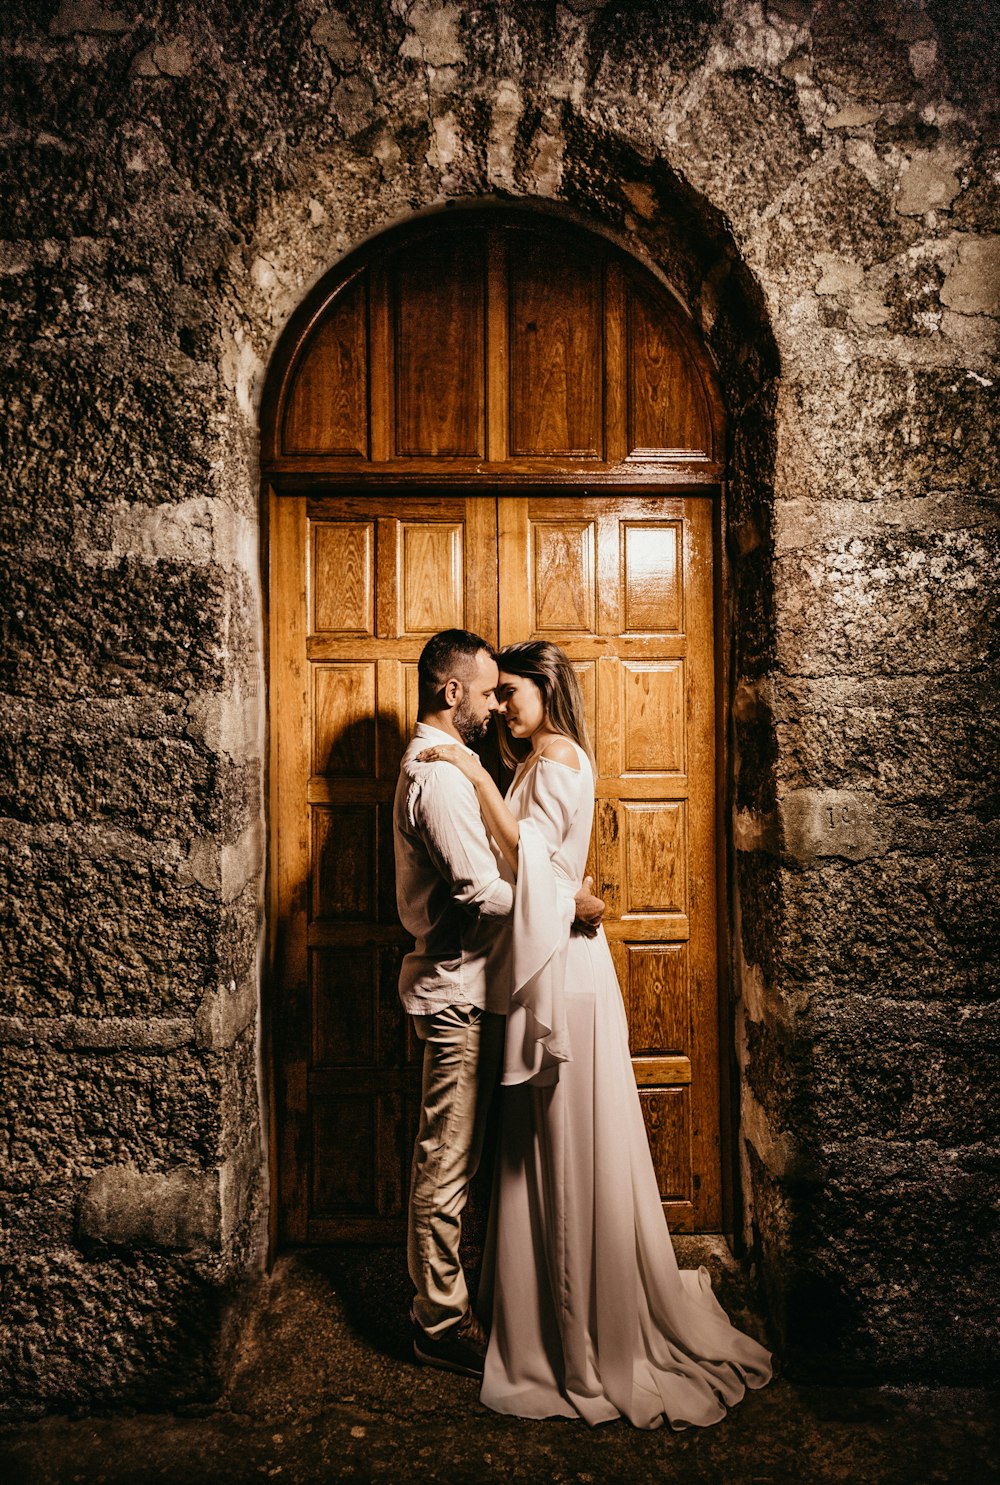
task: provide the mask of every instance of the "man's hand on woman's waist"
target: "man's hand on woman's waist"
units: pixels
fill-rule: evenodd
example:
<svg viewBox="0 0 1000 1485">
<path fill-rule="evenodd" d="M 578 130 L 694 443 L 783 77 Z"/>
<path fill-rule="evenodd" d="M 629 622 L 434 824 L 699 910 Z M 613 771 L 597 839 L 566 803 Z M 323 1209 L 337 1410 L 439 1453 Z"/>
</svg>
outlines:
<svg viewBox="0 0 1000 1485">
<path fill-rule="evenodd" d="M 594 879 L 589 875 L 584 880 L 575 898 L 576 915 L 571 926 L 571 932 L 590 938 L 596 936 L 606 910 L 604 901 L 593 894 Z"/>
</svg>

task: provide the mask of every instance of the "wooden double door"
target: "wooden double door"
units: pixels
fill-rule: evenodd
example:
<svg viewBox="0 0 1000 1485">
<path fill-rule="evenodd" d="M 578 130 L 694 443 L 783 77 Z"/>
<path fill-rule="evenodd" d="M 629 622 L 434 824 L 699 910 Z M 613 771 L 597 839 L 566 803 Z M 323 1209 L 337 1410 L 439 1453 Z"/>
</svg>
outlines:
<svg viewBox="0 0 1000 1485">
<path fill-rule="evenodd" d="M 627 1011 L 633 1063 L 665 1212 L 674 1231 L 719 1230 L 720 1204 L 712 502 L 709 497 L 413 495 L 272 495 L 270 605 L 273 953 L 271 1011 L 280 1241 L 396 1238 L 404 1231 L 408 1172 L 419 1107 L 420 1051 L 397 999 L 397 972 L 408 942 L 395 913 L 392 802 L 400 756 L 416 720 L 418 655 L 431 633 L 457 624 L 499 645 L 527 638 L 550 639 L 566 648 L 580 675 L 599 770 L 590 867 L 607 906 L 605 924 Z"/>
</svg>

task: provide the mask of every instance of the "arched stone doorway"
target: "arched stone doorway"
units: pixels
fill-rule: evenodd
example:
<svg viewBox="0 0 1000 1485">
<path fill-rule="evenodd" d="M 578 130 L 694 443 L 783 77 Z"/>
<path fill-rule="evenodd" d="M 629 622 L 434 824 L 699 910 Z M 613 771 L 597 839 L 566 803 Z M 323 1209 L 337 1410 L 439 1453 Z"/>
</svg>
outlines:
<svg viewBox="0 0 1000 1485">
<path fill-rule="evenodd" d="M 274 1208 L 278 1243 L 400 1236 L 420 1074 L 394 988 L 403 937 L 395 914 L 389 810 L 400 752 L 415 716 L 415 661 L 429 633 L 457 622 L 501 643 L 538 634 L 564 644 L 581 671 L 600 765 L 593 859 L 629 1018 L 634 1063 L 665 1208 L 673 1230 L 714 1231 L 730 1226 L 723 1202 L 723 988 L 719 693 L 723 653 L 716 620 L 726 428 L 713 368 L 680 304 L 656 276 L 602 235 L 528 209 L 451 209 L 392 230 L 347 258 L 312 291 L 289 324 L 272 362 L 263 404 L 262 467 L 269 527 L 272 881 L 269 1020 L 273 1063 Z"/>
</svg>

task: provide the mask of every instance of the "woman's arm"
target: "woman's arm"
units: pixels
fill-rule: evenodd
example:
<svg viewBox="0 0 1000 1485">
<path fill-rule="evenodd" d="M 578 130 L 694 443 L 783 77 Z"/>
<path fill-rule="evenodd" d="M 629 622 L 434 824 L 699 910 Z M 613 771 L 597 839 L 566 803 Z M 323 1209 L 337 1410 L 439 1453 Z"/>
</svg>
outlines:
<svg viewBox="0 0 1000 1485">
<path fill-rule="evenodd" d="M 497 786 L 478 758 L 456 744 L 443 744 L 429 748 L 419 755 L 418 762 L 445 761 L 459 768 L 474 785 L 484 823 L 516 878 L 518 859 L 519 824 L 508 808 Z"/>
</svg>

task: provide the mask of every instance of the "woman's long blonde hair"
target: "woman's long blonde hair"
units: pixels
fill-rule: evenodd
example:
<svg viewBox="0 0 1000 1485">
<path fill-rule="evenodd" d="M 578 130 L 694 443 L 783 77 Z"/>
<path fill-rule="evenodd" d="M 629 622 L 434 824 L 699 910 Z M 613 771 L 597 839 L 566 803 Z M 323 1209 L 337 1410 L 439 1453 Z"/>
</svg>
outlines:
<svg viewBox="0 0 1000 1485">
<path fill-rule="evenodd" d="M 543 641 L 526 641 L 504 647 L 496 657 L 500 672 L 531 679 L 539 688 L 548 724 L 556 731 L 566 736 L 583 748 L 596 772 L 594 757 L 585 719 L 582 694 L 576 673 L 566 653 L 557 645 Z M 499 751 L 504 762 L 509 768 L 517 765 L 524 753 L 511 737 L 502 714 L 498 719 Z"/>
</svg>

